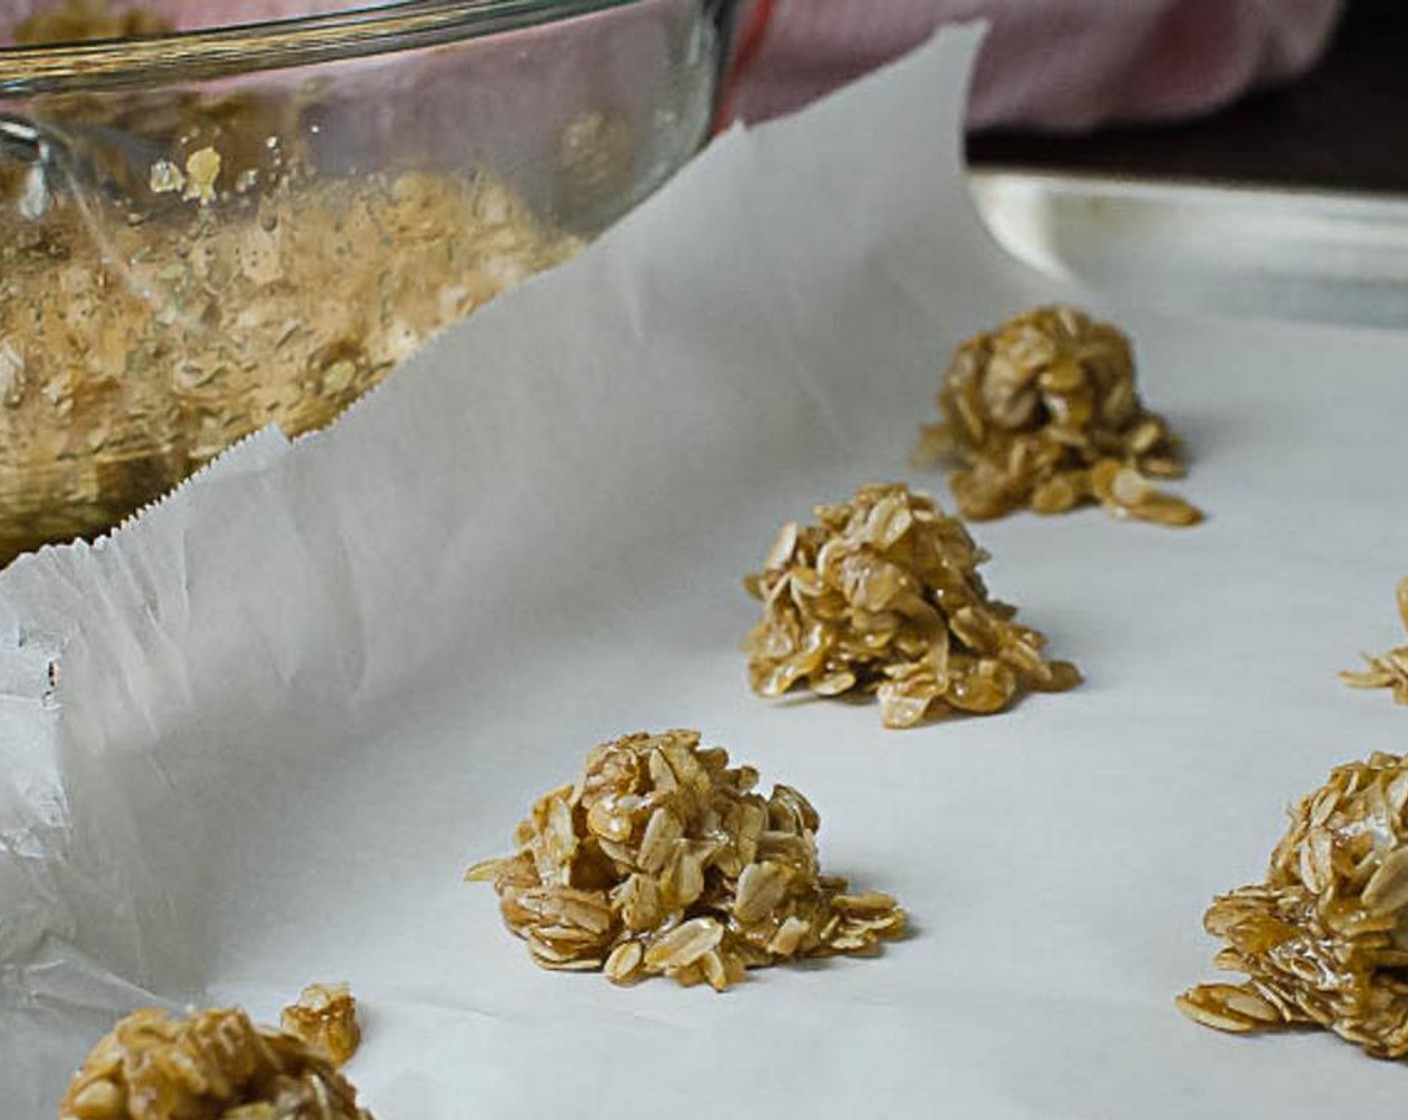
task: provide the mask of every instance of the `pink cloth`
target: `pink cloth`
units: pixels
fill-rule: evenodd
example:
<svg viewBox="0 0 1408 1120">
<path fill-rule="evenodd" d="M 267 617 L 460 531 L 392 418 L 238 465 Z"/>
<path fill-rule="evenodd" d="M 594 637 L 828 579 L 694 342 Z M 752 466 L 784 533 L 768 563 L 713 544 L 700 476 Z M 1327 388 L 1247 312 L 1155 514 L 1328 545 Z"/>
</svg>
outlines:
<svg viewBox="0 0 1408 1120">
<path fill-rule="evenodd" d="M 968 120 L 973 128 L 1010 123 L 1075 131 L 1108 122 L 1190 117 L 1223 104 L 1250 88 L 1290 77 L 1314 63 L 1333 30 L 1344 0 L 741 0 L 740 37 L 747 58 L 727 101 L 729 114 L 756 121 L 790 111 L 922 43 L 939 24 L 985 17 L 993 26 L 978 69 Z M 114 8 L 144 7 L 189 28 L 370 6 L 372 0 L 116 0 Z M 0 0 L 0 32 L 35 10 L 55 7 L 59 0 Z"/>
<path fill-rule="evenodd" d="M 973 128 L 1010 124 L 1065 130 L 1086 129 L 1106 122 L 1185 118 L 1216 108 L 1249 89 L 1295 76 L 1315 62 L 1333 31 L 1344 0 L 772 0 L 749 0 L 740 21 L 745 29 L 772 8 L 756 55 L 743 71 L 731 98 L 734 115 L 755 121 L 789 111 L 895 57 L 921 42 L 941 23 L 980 18 L 991 20 L 990 36 L 979 65 L 968 119 Z"/>
</svg>

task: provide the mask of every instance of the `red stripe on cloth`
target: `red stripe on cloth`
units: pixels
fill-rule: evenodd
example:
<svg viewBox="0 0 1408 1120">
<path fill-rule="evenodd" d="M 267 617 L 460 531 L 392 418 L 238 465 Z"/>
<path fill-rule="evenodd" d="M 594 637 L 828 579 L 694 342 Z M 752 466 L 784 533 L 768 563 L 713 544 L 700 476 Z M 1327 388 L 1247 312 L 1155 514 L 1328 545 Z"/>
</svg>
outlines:
<svg viewBox="0 0 1408 1120">
<path fill-rule="evenodd" d="M 726 127 L 733 120 L 735 97 L 739 86 L 761 52 L 774 14 L 776 0 L 757 0 L 748 15 L 739 35 L 738 46 L 726 75 L 713 125 L 713 131 L 717 132 Z"/>
</svg>

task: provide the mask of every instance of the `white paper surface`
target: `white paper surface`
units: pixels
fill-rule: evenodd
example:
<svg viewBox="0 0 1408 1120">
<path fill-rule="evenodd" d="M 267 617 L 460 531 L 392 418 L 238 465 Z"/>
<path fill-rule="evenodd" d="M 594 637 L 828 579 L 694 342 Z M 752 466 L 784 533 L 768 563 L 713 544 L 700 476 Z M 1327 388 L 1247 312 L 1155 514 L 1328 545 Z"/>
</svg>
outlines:
<svg viewBox="0 0 1408 1120">
<path fill-rule="evenodd" d="M 1401 1108 L 1403 1071 L 1320 1033 L 1240 1040 L 1193 1027 L 1171 1006 L 1178 990 L 1212 975 L 1200 915 L 1214 892 L 1260 876 L 1285 805 L 1342 760 L 1403 746 L 1408 718 L 1382 694 L 1351 694 L 1333 676 L 1361 650 L 1399 642 L 1392 586 L 1408 569 L 1400 430 L 1408 410 L 1408 341 L 1401 336 L 1169 318 L 1104 304 L 1137 338 L 1145 396 L 1187 436 L 1196 460 L 1185 491 L 1211 518 L 1186 533 L 1112 522 L 1099 512 L 980 525 L 991 587 L 1089 676 L 1078 692 L 1030 698 L 1006 715 L 883 732 L 875 706 L 752 698 L 735 645 L 756 615 L 739 577 L 757 565 L 779 524 L 872 479 L 905 478 L 945 494 L 941 474 L 909 475 L 904 459 L 956 341 L 1036 301 L 1066 296 L 1005 260 L 980 231 L 960 179 L 957 124 L 977 32 L 960 31 L 787 123 L 726 137 L 603 242 L 450 331 L 328 433 L 292 445 L 261 435 L 101 547 L 51 550 L 0 575 L 0 1112 L 6 1120 L 51 1117 L 68 1075 L 111 1020 L 139 1003 L 242 1003 L 264 1020 L 311 979 L 348 979 L 365 1009 L 365 1044 L 348 1071 L 379 1120 L 586 1115 L 1046 1118 L 1391 1115 Z M 499 922 L 492 890 L 459 882 L 470 860 L 507 850 L 511 828 L 537 794 L 573 776 L 590 745 L 628 730 L 688 726 L 815 800 L 824 864 L 862 886 L 895 891 L 914 915 L 915 935 L 878 958 L 762 971 L 729 994 L 539 971 Z"/>
</svg>

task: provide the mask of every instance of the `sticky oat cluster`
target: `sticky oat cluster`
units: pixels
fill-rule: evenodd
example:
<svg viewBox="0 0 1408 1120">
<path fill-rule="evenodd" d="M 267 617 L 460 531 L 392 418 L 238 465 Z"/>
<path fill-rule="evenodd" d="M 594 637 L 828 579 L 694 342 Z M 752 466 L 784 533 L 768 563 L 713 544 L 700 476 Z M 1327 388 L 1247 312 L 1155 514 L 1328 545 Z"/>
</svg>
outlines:
<svg viewBox="0 0 1408 1120">
<path fill-rule="evenodd" d="M 1015 609 L 991 599 L 977 568 L 988 558 L 957 519 L 947 516 L 932 499 L 899 484 L 862 486 L 848 502 L 815 507 L 816 525 L 786 524 L 766 558 L 763 572 L 748 577 L 744 585 L 763 605 L 763 616 L 743 641 L 751 687 L 762 696 L 777 697 L 802 684 L 823 697 L 856 691 L 877 693 L 885 726 L 908 727 L 939 710 L 987 714 L 1003 709 L 1024 689 L 1057 691 L 1071 688 L 1081 679 L 1073 664 L 1043 659 L 1044 635 L 1014 621 Z"/>
<path fill-rule="evenodd" d="M 603 970 L 617 984 L 662 974 L 688 986 L 706 981 L 719 991 L 743 978 L 745 970 L 791 959 L 870 951 L 904 931 L 905 915 L 891 896 L 879 893 L 848 894 L 846 880 L 820 873 L 816 840 L 821 819 L 798 791 L 778 784 L 767 798 L 753 790 L 759 775 L 750 766 L 730 767 L 726 750 L 701 747 L 698 732 L 678 730 L 657 735 L 631 734 L 591 750 L 580 780 L 544 795 L 516 830 L 517 853 L 471 866 L 466 878 L 495 885 L 507 927 L 526 941 L 534 961 L 548 969 Z"/>
<path fill-rule="evenodd" d="M 1218 967 L 1248 975 L 1242 984 L 1204 984 L 1179 997 L 1178 1006 L 1196 1021 L 1227 1031 L 1250 1032 L 1307 1023 L 1326 1028 L 1379 1057 L 1399 1058 L 1408 1055 L 1408 828 L 1408 758 L 1378 752 L 1367 761 L 1337 766 L 1324 786 L 1299 801 L 1288 830 L 1273 852 L 1265 881 L 1217 897 L 1204 918 L 1207 930 L 1227 943 L 1215 959 Z"/>
<path fill-rule="evenodd" d="M 1094 500 L 1116 516 L 1185 527 L 1202 519 L 1197 508 L 1155 488 L 1150 479 L 1178 478 L 1184 473 L 1177 443 L 1164 419 L 1145 409 L 1136 389 L 1133 350 L 1125 333 L 1067 306 L 1029 311 L 965 342 L 955 353 L 944 375 L 938 399 L 942 423 L 925 428 L 914 456 L 917 465 L 952 459 L 959 465 L 949 481 L 962 516 L 975 520 L 992 519 L 1025 507 L 1042 514 L 1062 513 Z"/>
<path fill-rule="evenodd" d="M 177 1019 L 160 1010 L 144 1008 L 122 1019 L 95 1047 L 73 1080 L 59 1110 L 60 1120 L 372 1120 L 357 1104 L 355 1091 L 329 1059 L 290 1035 L 258 1028 L 241 1009 L 207 1010 Z"/>
</svg>

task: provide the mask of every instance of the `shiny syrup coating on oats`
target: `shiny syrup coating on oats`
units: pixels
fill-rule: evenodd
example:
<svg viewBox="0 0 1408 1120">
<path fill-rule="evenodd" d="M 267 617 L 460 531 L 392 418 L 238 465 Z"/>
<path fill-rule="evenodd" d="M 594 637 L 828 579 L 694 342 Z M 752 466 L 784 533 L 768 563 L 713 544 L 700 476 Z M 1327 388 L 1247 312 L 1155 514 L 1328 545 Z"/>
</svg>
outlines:
<svg viewBox="0 0 1408 1120">
<path fill-rule="evenodd" d="M 360 1044 L 361 1033 L 355 1000 L 346 982 L 333 984 L 316 983 L 305 986 L 296 1002 L 284 1008 L 281 1014 L 280 1026 L 284 1033 L 299 1039 L 316 1052 L 321 1053 L 339 1068 L 351 1059 Z"/>
<path fill-rule="evenodd" d="M 1366 666 L 1363 670 L 1353 671 L 1347 670 L 1340 673 L 1340 678 L 1351 687 L 1366 689 L 1385 688 L 1391 690 L 1394 701 L 1401 705 L 1408 704 L 1408 646 L 1401 646 L 1379 655 L 1363 655 Z M 1398 583 L 1396 596 L 1399 616 L 1404 626 L 1408 630 L 1408 578 Z"/>
<path fill-rule="evenodd" d="M 961 515 L 971 520 L 993 519 L 1021 509 L 1055 515 L 1095 501 L 1113 515 L 1178 527 L 1196 524 L 1203 515 L 1189 503 L 1156 488 L 1149 480 L 1181 477 L 1184 471 L 1178 444 L 1164 419 L 1145 408 L 1136 389 L 1133 350 L 1126 334 L 1071 307 L 1048 307 L 1027 312 L 965 342 L 954 355 L 942 379 L 938 403 L 943 422 L 925 428 L 912 458 L 918 466 L 946 460 L 957 465 L 949 481 Z"/>
<path fill-rule="evenodd" d="M 785 524 L 767 556 L 763 571 L 746 577 L 745 588 L 763 604 L 763 616 L 743 640 L 750 685 L 757 694 L 774 699 L 799 686 L 825 698 L 853 692 L 878 694 L 884 726 L 901 729 L 944 711 L 986 715 L 1002 710 L 1025 690 L 1063 691 L 1080 682 L 1079 673 L 1071 663 L 1044 659 L 1045 636 L 1014 621 L 1015 609 L 991 598 L 977 567 L 988 558 L 957 519 L 947 516 L 932 498 L 900 484 L 864 485 L 845 503 L 815 507 L 816 524 Z"/>
<path fill-rule="evenodd" d="M 1337 766 L 1324 786 L 1301 799 L 1292 812 L 1290 826 L 1274 850 L 1265 880 L 1216 897 L 1205 917 L 1206 931 L 1226 943 L 1214 960 L 1219 968 L 1246 975 L 1244 982 L 1198 985 L 1177 998 L 1179 1009 L 1199 1023 L 1230 1032 L 1245 1033 L 1309 1024 L 1328 1029 L 1376 1057 L 1401 1058 L 1408 1054 L 1408 758 L 1378 752 L 1366 761 Z"/>
<path fill-rule="evenodd" d="M 816 839 L 820 815 L 796 789 L 778 784 L 767 797 L 754 790 L 759 774 L 749 766 L 731 767 L 724 749 L 702 747 L 699 732 L 678 729 L 657 735 L 637 733 L 597 746 L 589 755 L 579 780 L 543 795 L 517 830 L 515 855 L 474 864 L 465 877 L 495 885 L 506 926 L 525 940 L 533 960 L 547 969 L 602 971 L 618 985 L 662 974 L 688 986 L 706 982 L 719 991 L 742 979 L 746 970 L 800 958 L 871 952 L 904 932 L 905 914 L 893 897 L 878 892 L 848 893 L 846 880 L 821 873 Z"/>
<path fill-rule="evenodd" d="M 256 1027 L 241 1009 L 210 1009 L 179 1019 L 157 1009 L 143 1009 L 126 1016 L 96 1045 L 72 1081 L 58 1111 L 60 1120 L 373 1120 L 356 1102 L 356 1091 L 325 1058 L 291 1036 Z"/>
</svg>

